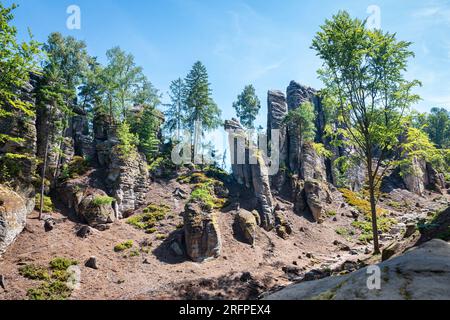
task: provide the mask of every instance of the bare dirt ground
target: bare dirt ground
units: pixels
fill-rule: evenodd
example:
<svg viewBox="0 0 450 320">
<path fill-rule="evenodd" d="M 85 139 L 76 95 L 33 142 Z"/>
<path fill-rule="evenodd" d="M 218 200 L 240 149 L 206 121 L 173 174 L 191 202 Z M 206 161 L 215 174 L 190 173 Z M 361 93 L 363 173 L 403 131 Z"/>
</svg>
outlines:
<svg viewBox="0 0 450 320">
<path fill-rule="evenodd" d="M 149 195 L 149 203 L 164 203 L 171 206 L 172 214 L 158 226 L 158 233 L 148 234 L 127 224 L 125 220 L 115 222 L 110 229 L 102 232 L 96 231 L 85 239 L 77 237 L 76 232 L 81 225 L 70 211 L 61 210 L 52 214 L 58 222 L 52 231 L 46 233 L 42 222 L 37 220 L 37 214 L 33 213 L 29 218 L 27 228 L 0 259 L 0 273 L 6 280 L 5 291 L 0 286 L 0 300 L 26 299 L 27 290 L 38 285 L 36 281 L 26 279 L 19 274 L 19 266 L 28 263 L 47 265 L 54 257 L 66 257 L 79 261 L 81 280 L 79 288 L 73 291 L 70 299 L 81 300 L 149 299 L 256 299 L 262 293 L 291 283 L 286 267 L 301 273 L 317 268 L 330 267 L 348 260 L 362 259 L 369 256 L 366 251 L 370 246 L 357 243 L 357 239 L 338 235 L 335 230 L 340 227 L 350 227 L 353 220 L 348 214 L 349 208 L 340 206 L 341 202 L 336 200 L 336 215 L 327 217 L 323 224 L 312 223 L 308 217 L 296 216 L 288 204 L 283 204 L 287 217 L 293 227 L 293 233 L 287 241 L 280 238 L 274 232 L 258 231 L 256 243 L 254 247 L 239 241 L 233 229 L 233 211 L 219 213 L 219 220 L 222 239 L 222 253 L 219 258 L 199 264 L 191 262 L 185 257 L 177 257 L 170 248 L 171 242 L 181 231 L 176 228 L 181 223 L 184 200 L 175 198 L 172 194 L 176 188 L 189 192 L 188 186 L 178 184 L 175 179 L 168 182 L 157 182 L 152 185 Z M 408 193 L 398 193 L 397 197 L 406 198 L 412 207 L 420 200 L 421 207 L 428 211 L 434 210 L 448 200 L 449 196 L 439 196 L 440 202 L 436 201 L 437 195 L 417 199 Z M 143 246 L 137 255 L 131 255 L 132 249 L 119 253 L 114 251 L 114 245 L 127 240 L 133 240 L 135 249 L 139 249 L 141 244 L 152 244 L 147 251 Z M 95 270 L 84 266 L 85 261 L 92 256 L 97 258 L 99 269 Z M 343 251 L 332 243 L 336 240 L 348 245 L 353 251 Z M 159 235 L 166 235 L 166 239 L 158 240 Z M 400 211 L 393 214 L 404 214 Z"/>
</svg>

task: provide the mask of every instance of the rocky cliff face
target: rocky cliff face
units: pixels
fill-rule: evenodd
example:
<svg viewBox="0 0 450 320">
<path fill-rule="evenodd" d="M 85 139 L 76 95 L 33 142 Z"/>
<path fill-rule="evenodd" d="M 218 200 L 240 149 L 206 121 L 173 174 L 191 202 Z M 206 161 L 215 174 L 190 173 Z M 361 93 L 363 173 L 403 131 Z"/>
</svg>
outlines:
<svg viewBox="0 0 450 320">
<path fill-rule="evenodd" d="M 286 182 L 287 179 L 286 174 L 286 170 L 288 167 L 289 152 L 288 147 L 287 127 L 282 123 L 287 114 L 288 110 L 285 94 L 283 92 L 275 90 L 268 91 L 268 114 L 267 118 L 268 122 L 267 128 L 269 142 L 273 139 L 271 130 L 279 130 L 279 157 L 280 171 L 275 175 L 270 177 L 272 188 L 277 191 L 281 191 L 281 189 Z"/>
<path fill-rule="evenodd" d="M 148 192 L 149 184 L 149 174 L 145 157 L 136 150 L 125 157 L 117 151 L 117 146 L 119 141 L 116 135 L 116 128 L 108 124 L 107 119 L 98 118 L 94 120 L 94 131 L 96 156 L 96 160 L 101 167 L 105 168 L 106 178 L 105 183 L 109 193 L 116 199 L 116 212 L 117 218 L 122 218 L 146 203 L 145 199 Z"/>
<path fill-rule="evenodd" d="M 237 120 L 233 119 L 225 122 L 225 130 L 230 131 L 230 147 L 234 156 L 232 163 L 233 176 L 238 183 L 253 193 L 256 199 L 257 207 L 261 217 L 261 224 L 267 230 L 271 230 L 275 226 L 274 209 L 274 202 L 270 186 L 269 172 L 262 152 L 258 151 L 248 140 L 244 129 Z"/>
<path fill-rule="evenodd" d="M 3 141 L 0 145 L 0 162 L 1 168 L 0 177 L 0 255 L 10 245 L 25 227 L 27 215 L 35 208 L 35 189 L 33 184 L 36 178 L 35 174 L 36 170 L 36 156 L 37 143 L 35 122 L 37 116 L 26 114 L 21 110 L 5 104 L 2 109 L 13 114 L 13 117 L 0 117 L 0 134 L 8 134 L 12 139 Z M 33 105 L 35 104 L 34 93 L 34 89 L 38 80 L 38 76 L 32 75 L 29 83 L 22 88 L 22 100 Z M 9 156 L 13 154 L 23 155 L 18 158 Z M 6 183 L 8 187 L 1 185 L 1 183 Z"/>
</svg>

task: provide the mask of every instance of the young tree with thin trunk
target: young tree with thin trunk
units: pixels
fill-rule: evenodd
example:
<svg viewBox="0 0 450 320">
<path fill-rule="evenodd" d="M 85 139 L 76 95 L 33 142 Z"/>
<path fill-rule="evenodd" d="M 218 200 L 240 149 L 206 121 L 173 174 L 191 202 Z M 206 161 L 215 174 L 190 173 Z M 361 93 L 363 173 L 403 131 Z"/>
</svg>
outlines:
<svg viewBox="0 0 450 320">
<path fill-rule="evenodd" d="M 404 76 L 409 58 L 414 56 L 413 52 L 409 50 L 411 43 L 397 40 L 395 34 L 386 33 L 379 30 L 369 30 L 363 21 L 351 18 L 347 12 L 340 12 L 331 19 L 327 20 L 313 40 L 312 47 L 323 62 L 323 68 L 319 70 L 319 74 L 326 87 L 325 92 L 336 97 L 338 102 L 339 119 L 344 125 L 342 132 L 348 143 L 356 147 L 367 167 L 367 175 L 370 198 L 374 253 L 380 253 L 379 247 L 377 219 L 377 201 L 376 190 L 388 166 L 386 162 L 390 152 L 399 145 L 398 138 L 402 132 L 404 115 L 405 111 L 412 103 L 417 102 L 420 98 L 412 93 L 413 88 L 421 84 L 417 81 L 407 81 Z"/>
</svg>

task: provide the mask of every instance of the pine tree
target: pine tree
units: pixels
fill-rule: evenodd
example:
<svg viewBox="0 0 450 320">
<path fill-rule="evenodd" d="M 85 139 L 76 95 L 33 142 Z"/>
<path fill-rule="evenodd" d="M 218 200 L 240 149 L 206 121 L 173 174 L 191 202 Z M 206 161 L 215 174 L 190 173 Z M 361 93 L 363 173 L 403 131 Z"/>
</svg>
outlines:
<svg viewBox="0 0 450 320">
<path fill-rule="evenodd" d="M 172 81 L 170 85 L 170 91 L 168 94 L 171 100 L 170 104 L 165 105 L 167 108 L 164 114 L 166 118 L 165 127 L 168 130 L 169 134 L 175 133 L 175 139 L 179 142 L 181 135 L 181 130 L 183 126 L 186 115 L 185 114 L 186 109 L 185 102 L 185 84 L 183 79 L 179 78 L 179 79 Z"/>
<path fill-rule="evenodd" d="M 212 92 L 208 78 L 208 74 L 206 68 L 202 63 L 198 61 L 194 65 L 185 80 L 186 88 L 185 100 L 186 110 L 186 125 L 194 136 L 194 127 L 196 121 L 200 121 L 204 130 L 212 130 L 216 128 L 220 125 L 220 119 L 221 111 L 211 97 Z"/>
<path fill-rule="evenodd" d="M 185 94 L 186 116 L 185 120 L 186 126 L 191 131 L 191 144 L 194 157 L 194 162 L 198 163 L 202 162 L 201 147 L 202 149 L 202 139 L 206 131 L 210 131 L 218 127 L 221 123 L 220 119 L 221 111 L 211 97 L 212 91 L 210 85 L 206 68 L 202 63 L 198 61 L 194 65 L 185 80 L 186 88 Z"/>
<path fill-rule="evenodd" d="M 236 113 L 242 125 L 249 129 L 254 129 L 254 122 L 258 114 L 261 107 L 260 101 L 257 96 L 255 89 L 253 85 L 249 85 L 244 88 L 242 93 L 237 97 L 237 101 L 233 103 L 233 107 L 236 111 Z"/>
</svg>

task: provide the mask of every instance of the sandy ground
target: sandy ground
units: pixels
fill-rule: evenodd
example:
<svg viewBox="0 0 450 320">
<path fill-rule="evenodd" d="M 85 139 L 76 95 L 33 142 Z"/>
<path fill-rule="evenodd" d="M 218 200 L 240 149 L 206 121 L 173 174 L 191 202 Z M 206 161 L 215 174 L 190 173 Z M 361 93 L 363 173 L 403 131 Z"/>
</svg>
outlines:
<svg viewBox="0 0 450 320">
<path fill-rule="evenodd" d="M 38 286 L 38 282 L 26 279 L 19 274 L 18 268 L 25 263 L 47 265 L 50 260 L 56 257 L 67 257 L 79 261 L 81 280 L 79 288 L 74 290 L 70 299 L 82 300 L 145 299 L 183 299 L 187 298 L 202 299 L 255 299 L 262 293 L 277 287 L 291 283 L 282 267 L 294 267 L 304 272 L 309 270 L 339 263 L 348 259 L 352 260 L 363 258 L 367 245 L 358 245 L 354 239 L 343 238 L 335 232 L 336 228 L 344 226 L 349 227 L 353 219 L 347 216 L 349 208 L 341 208 L 336 200 L 336 217 L 327 217 L 323 224 L 312 223 L 309 218 L 296 215 L 292 212 L 292 208 L 285 204 L 287 216 L 293 227 L 293 233 L 287 241 L 277 237 L 274 232 L 258 231 L 256 243 L 254 247 L 239 241 L 239 237 L 233 230 L 233 211 L 218 213 L 223 246 L 221 256 L 217 259 L 199 264 L 191 262 L 185 257 L 177 257 L 169 247 L 172 240 L 179 232 L 176 227 L 182 220 L 183 200 L 175 199 L 172 194 L 176 187 L 189 191 L 187 185 L 179 185 L 176 180 L 165 183 L 154 183 L 149 194 L 149 202 L 169 204 L 172 209 L 171 217 L 161 222 L 157 233 L 169 235 L 166 240 L 156 240 L 156 234 L 150 235 L 127 224 L 124 220 L 115 222 L 110 229 L 102 232 L 96 231 L 84 240 L 75 235 L 81 225 L 73 215 L 63 210 L 51 215 L 59 222 L 51 232 L 45 232 L 42 222 L 37 220 L 37 214 L 33 213 L 29 218 L 27 228 L 0 259 L 0 274 L 6 278 L 6 290 L 0 289 L 0 300 L 11 299 L 26 299 L 27 289 Z M 130 256 L 130 251 L 119 253 L 114 252 L 114 246 L 126 240 L 133 240 L 135 249 L 143 242 L 152 243 L 148 253 L 141 251 L 139 256 Z M 342 251 L 333 244 L 334 240 L 338 240 L 349 245 L 358 255 Z M 84 267 L 85 260 L 94 255 L 98 259 L 99 270 Z"/>
</svg>

